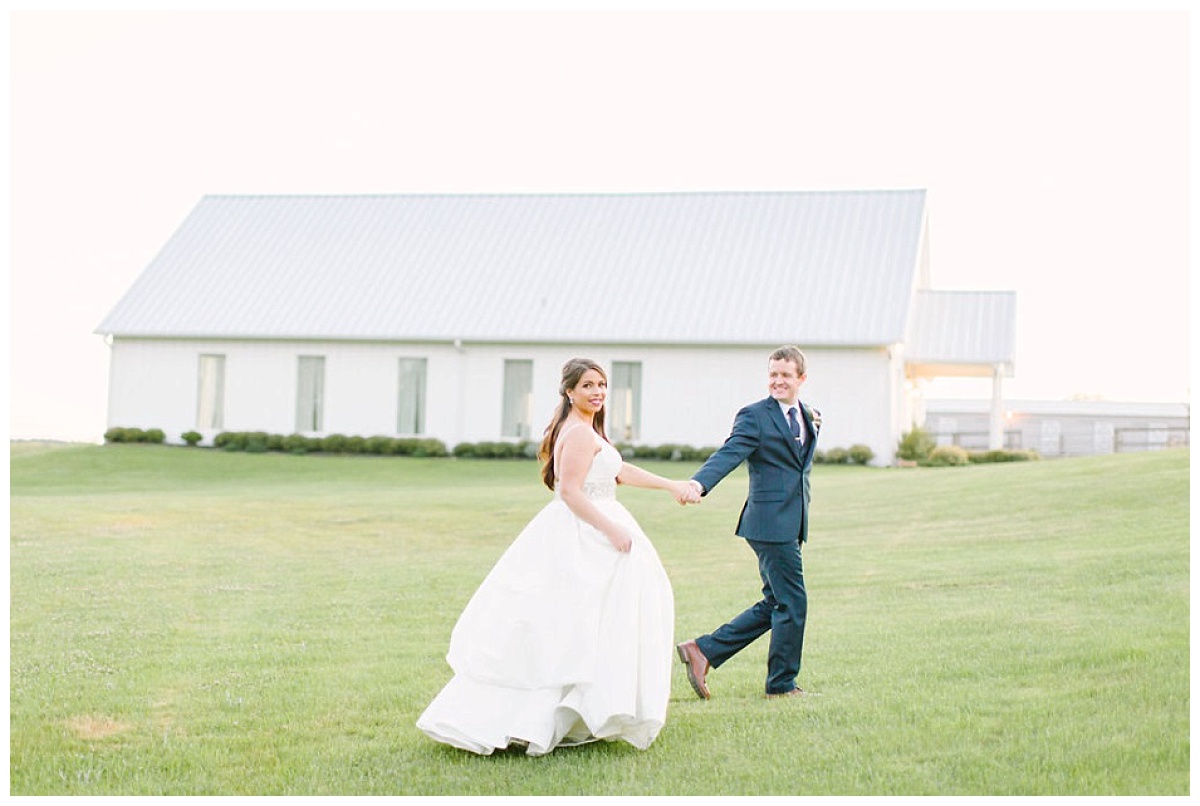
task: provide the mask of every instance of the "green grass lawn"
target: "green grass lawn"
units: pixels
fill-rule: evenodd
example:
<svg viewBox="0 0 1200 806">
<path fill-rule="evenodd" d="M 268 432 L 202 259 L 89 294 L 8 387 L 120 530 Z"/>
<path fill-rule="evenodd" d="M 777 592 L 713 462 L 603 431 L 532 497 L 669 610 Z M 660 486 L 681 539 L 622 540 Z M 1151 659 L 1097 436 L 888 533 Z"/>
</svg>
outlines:
<svg viewBox="0 0 1200 806">
<path fill-rule="evenodd" d="M 563 749 L 538 760 L 511 753 L 478 757 L 433 743 L 413 723 L 450 674 L 443 657 L 457 614 L 498 556 L 548 497 L 533 462 L 239 454 L 161 446 L 47 446 L 16 443 L 10 449 L 10 782 L 12 794 L 791 795 L 913 794 L 1178 795 L 1189 794 L 1189 453 L 1178 451 L 947 469 L 814 468 L 812 537 L 804 552 L 811 611 L 800 685 L 823 696 L 800 700 L 764 700 L 765 638 L 709 676 L 713 700 L 696 700 L 677 663 L 667 725 L 649 751 L 605 743 Z M 619 495 L 655 542 L 674 586 L 679 640 L 711 630 L 755 600 L 759 585 L 753 553 L 732 531 L 747 483 L 739 470 L 698 507 L 680 508 L 663 493 L 623 489 Z M 684 477 L 695 464 L 644 463 L 665 476 Z"/>
</svg>

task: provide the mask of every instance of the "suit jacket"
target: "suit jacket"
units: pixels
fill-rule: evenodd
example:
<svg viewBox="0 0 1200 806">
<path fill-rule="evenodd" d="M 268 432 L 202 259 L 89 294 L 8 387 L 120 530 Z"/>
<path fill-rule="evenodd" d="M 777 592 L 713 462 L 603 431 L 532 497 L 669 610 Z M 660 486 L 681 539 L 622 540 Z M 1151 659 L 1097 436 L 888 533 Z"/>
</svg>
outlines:
<svg viewBox="0 0 1200 806">
<path fill-rule="evenodd" d="M 703 486 L 706 495 L 727 475 L 745 461 L 749 472 L 749 493 L 738 521 L 736 534 L 746 539 L 763 542 L 782 543 L 798 539 L 802 542 L 807 540 L 810 487 L 809 479 L 820 422 L 820 413 L 801 402 L 799 407 L 807 430 L 804 445 L 798 445 L 792 436 L 786 419 L 777 401 L 769 397 L 740 409 L 736 417 L 731 433 L 722 447 L 710 457 L 693 477 Z"/>
</svg>

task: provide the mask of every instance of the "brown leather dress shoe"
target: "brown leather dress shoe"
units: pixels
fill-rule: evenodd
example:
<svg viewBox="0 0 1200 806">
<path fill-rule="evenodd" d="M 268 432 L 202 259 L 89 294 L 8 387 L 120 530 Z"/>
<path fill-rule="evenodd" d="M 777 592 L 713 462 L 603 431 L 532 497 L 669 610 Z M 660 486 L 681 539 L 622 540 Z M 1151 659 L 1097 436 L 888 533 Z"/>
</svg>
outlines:
<svg viewBox="0 0 1200 806">
<path fill-rule="evenodd" d="M 710 693 L 706 684 L 706 674 L 710 667 L 708 660 L 698 647 L 694 640 L 689 640 L 677 645 L 677 653 L 686 670 L 688 681 L 695 692 L 701 699 L 710 699 Z"/>
</svg>

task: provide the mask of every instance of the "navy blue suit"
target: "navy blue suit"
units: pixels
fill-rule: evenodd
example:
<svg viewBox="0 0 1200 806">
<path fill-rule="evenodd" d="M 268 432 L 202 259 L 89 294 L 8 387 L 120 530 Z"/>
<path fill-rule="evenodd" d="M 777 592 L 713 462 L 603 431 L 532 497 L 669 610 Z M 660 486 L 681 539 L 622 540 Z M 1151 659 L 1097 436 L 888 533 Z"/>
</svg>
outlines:
<svg viewBox="0 0 1200 806">
<path fill-rule="evenodd" d="M 807 540 L 810 491 L 809 478 L 820 421 L 818 412 L 800 403 L 805 434 L 803 446 L 796 442 L 777 401 L 769 397 L 740 409 L 729 437 L 693 477 L 708 493 L 727 475 L 745 461 L 749 474 L 749 491 L 735 533 L 746 539 L 757 555 L 764 598 L 716 630 L 695 640 L 714 669 L 770 629 L 772 634 L 768 656 L 767 693 L 776 694 L 793 690 L 800 669 L 807 605 L 800 546 Z"/>
</svg>

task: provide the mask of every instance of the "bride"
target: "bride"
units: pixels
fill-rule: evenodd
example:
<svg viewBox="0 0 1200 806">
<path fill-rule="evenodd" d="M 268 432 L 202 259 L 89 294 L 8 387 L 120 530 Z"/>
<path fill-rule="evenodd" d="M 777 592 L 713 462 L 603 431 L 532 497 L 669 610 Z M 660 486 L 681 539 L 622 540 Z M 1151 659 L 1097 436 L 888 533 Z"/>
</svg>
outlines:
<svg viewBox="0 0 1200 806">
<path fill-rule="evenodd" d="M 540 452 L 543 482 L 556 493 L 503 554 L 464 609 L 452 633 L 447 659 L 455 674 L 420 717 L 416 726 L 435 740 L 483 755 L 516 744 L 529 755 L 544 755 L 555 748 L 599 740 L 622 740 L 642 750 L 649 746 L 664 724 L 669 696 L 673 645 L 673 593 L 656 551 L 628 510 L 615 499 L 616 484 L 669 490 L 681 504 L 689 498 L 688 483 L 671 481 L 624 462 L 603 431 L 608 378 L 598 363 L 575 358 L 563 366 L 559 412 L 546 429 Z"/>
</svg>

